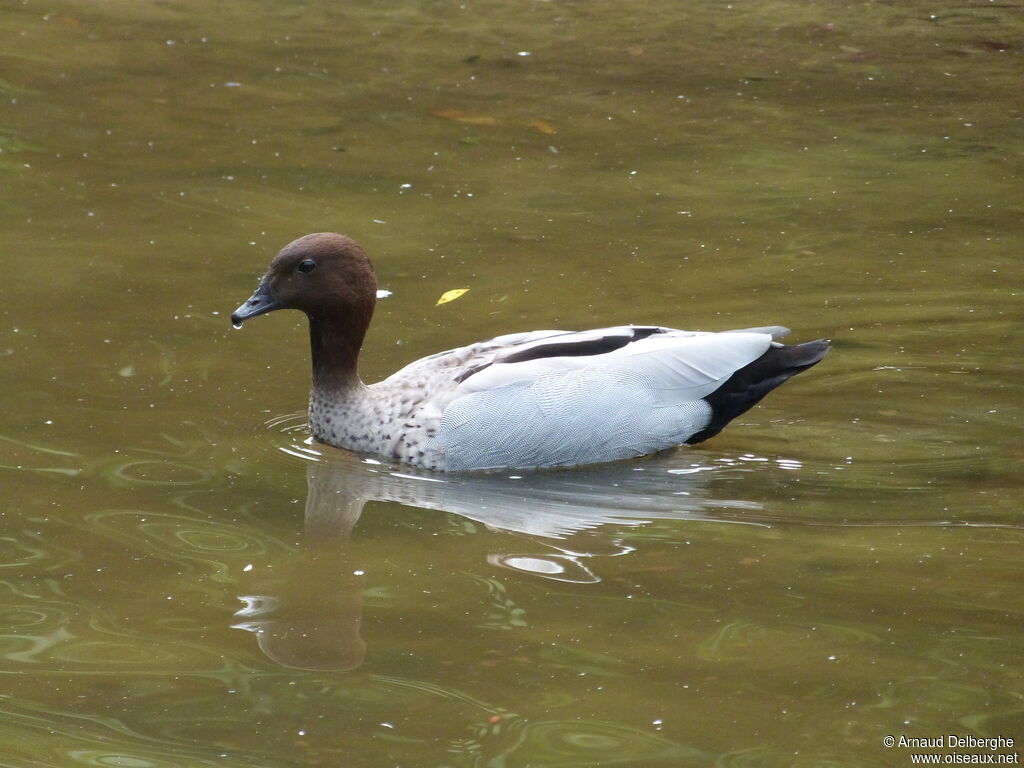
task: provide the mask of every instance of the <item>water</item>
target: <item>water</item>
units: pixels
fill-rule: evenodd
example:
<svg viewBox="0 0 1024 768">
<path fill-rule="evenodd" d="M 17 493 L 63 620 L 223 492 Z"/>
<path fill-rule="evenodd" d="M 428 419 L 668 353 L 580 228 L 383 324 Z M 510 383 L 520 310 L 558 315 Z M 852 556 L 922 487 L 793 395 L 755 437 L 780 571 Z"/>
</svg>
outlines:
<svg viewBox="0 0 1024 768">
<path fill-rule="evenodd" d="M 1024 18 L 1011 3 L 796 4 L 655 2 L 94 4 L 11 3 L 0 12 L 3 307 L 0 316 L 2 543 L 0 751 L 4 765 L 727 766 L 908 765 L 911 748 L 883 746 L 885 735 L 1024 738 L 1021 530 L 1021 74 Z M 425 354 L 503 332 L 635 322 L 714 330 L 782 322 L 796 341 L 832 336 L 834 352 L 707 444 L 637 462 L 540 475 L 434 478 L 309 444 L 301 419 L 308 383 L 308 349 L 301 317 L 278 312 L 231 333 L 229 318 L 278 248 L 298 234 L 337 229 L 365 243 L 389 296 L 380 301 L 361 366 L 372 381 Z M 470 290 L 438 306 L 446 290 Z"/>
</svg>

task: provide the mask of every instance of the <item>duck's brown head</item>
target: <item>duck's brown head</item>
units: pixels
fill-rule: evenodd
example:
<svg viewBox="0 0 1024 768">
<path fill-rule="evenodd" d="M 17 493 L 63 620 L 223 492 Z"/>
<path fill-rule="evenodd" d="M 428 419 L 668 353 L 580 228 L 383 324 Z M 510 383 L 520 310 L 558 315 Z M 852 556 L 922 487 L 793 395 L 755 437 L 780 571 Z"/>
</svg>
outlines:
<svg viewBox="0 0 1024 768">
<path fill-rule="evenodd" d="M 304 236 L 285 246 L 273 260 L 254 294 L 232 314 L 231 321 L 236 327 L 249 318 L 279 309 L 298 309 L 314 319 L 365 327 L 369 324 L 376 298 L 376 278 L 369 259 L 360 245 L 348 237 L 334 233 L 317 233 Z"/>
</svg>

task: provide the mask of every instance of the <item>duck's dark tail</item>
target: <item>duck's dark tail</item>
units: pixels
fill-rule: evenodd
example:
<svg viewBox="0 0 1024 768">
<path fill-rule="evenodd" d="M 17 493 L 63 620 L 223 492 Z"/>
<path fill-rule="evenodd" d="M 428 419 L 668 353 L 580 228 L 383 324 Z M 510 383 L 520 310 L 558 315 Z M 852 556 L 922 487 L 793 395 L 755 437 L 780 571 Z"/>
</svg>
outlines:
<svg viewBox="0 0 1024 768">
<path fill-rule="evenodd" d="M 768 393 L 791 377 L 813 366 L 823 358 L 830 348 L 830 339 L 821 339 L 796 345 L 770 347 L 762 356 L 737 371 L 717 390 L 704 398 L 712 408 L 712 417 L 709 425 L 688 439 L 686 444 L 694 444 L 714 436 L 732 420 L 752 407 Z"/>
</svg>

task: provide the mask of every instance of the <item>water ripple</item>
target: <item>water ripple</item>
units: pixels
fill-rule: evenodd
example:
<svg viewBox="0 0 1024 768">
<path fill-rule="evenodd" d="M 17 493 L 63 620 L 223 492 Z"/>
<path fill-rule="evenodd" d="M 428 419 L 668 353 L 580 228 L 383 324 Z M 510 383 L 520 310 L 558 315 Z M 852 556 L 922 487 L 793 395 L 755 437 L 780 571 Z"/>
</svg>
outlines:
<svg viewBox="0 0 1024 768">
<path fill-rule="evenodd" d="M 675 766 L 704 765 L 711 761 L 707 753 L 618 723 L 570 720 L 532 721 L 514 719 L 507 723 L 503 732 L 495 733 L 495 738 L 500 737 L 499 744 L 483 742 L 481 750 L 495 765 L 511 759 L 517 764 L 570 767 L 575 766 L 625 764 L 636 765 L 670 765 Z"/>
<path fill-rule="evenodd" d="M 709 661 L 736 662 L 762 659 L 773 655 L 779 663 L 802 663 L 808 654 L 816 654 L 822 658 L 835 653 L 836 647 L 847 647 L 852 644 L 880 643 L 880 639 L 869 633 L 849 627 L 823 624 L 805 625 L 786 623 L 772 624 L 741 620 L 728 623 L 699 645 L 698 656 Z"/>
<path fill-rule="evenodd" d="M 288 545 L 271 539 L 256 531 L 250 532 L 233 522 L 200 521 L 185 515 L 138 510 L 107 509 L 85 515 L 85 521 L 93 530 L 101 532 L 109 538 L 131 543 L 133 547 L 148 554 L 178 563 L 189 561 L 202 565 L 212 580 L 230 584 L 236 583 L 228 563 L 222 558 L 226 552 L 235 557 L 257 558 L 272 551 L 271 541 L 285 550 L 291 549 Z"/>
</svg>

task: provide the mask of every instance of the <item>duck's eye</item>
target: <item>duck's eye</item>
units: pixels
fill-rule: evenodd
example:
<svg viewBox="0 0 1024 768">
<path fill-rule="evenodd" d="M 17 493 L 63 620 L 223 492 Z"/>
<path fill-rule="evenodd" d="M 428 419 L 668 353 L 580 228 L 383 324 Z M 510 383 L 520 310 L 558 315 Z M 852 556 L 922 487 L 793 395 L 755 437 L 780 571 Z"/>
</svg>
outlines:
<svg viewBox="0 0 1024 768">
<path fill-rule="evenodd" d="M 297 266 L 297 270 L 302 273 L 308 273 L 314 270 L 316 266 L 316 262 L 310 259 L 307 259 L 300 262 Z"/>
</svg>

